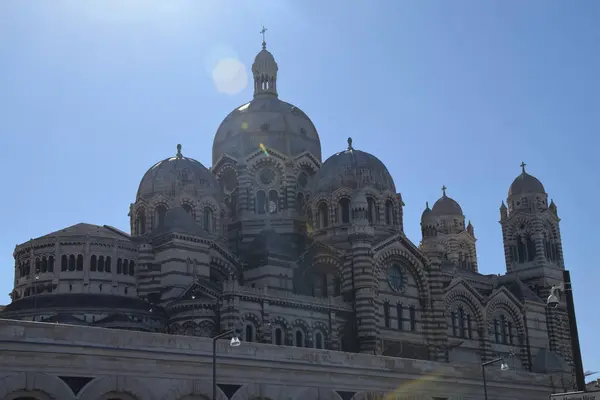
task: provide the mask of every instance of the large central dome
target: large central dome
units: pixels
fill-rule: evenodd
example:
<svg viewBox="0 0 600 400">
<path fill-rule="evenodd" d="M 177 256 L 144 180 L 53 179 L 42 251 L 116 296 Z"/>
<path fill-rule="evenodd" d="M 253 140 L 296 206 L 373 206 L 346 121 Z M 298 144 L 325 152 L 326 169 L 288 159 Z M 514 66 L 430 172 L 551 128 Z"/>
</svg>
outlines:
<svg viewBox="0 0 600 400">
<path fill-rule="evenodd" d="M 242 159 L 261 148 L 261 145 L 289 156 L 294 156 L 308 151 L 321 162 L 321 147 L 319 137 L 315 126 L 306 114 L 297 107 L 278 98 L 277 89 L 277 75 L 278 67 L 271 53 L 267 51 L 263 42 L 263 48 L 256 57 L 252 69 L 254 81 L 254 99 L 232 111 L 224 120 L 218 129 L 213 142 L 213 167 L 225 153 L 237 159 Z"/>
</svg>

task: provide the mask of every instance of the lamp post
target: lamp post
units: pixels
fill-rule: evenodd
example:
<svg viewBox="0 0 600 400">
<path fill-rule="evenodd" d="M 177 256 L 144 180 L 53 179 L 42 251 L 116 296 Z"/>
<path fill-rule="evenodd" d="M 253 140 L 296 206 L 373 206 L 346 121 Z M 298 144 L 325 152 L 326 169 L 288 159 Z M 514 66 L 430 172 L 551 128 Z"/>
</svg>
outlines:
<svg viewBox="0 0 600 400">
<path fill-rule="evenodd" d="M 577 390 L 585 393 L 586 386 L 585 383 L 585 376 L 582 361 L 575 312 L 574 303 L 570 273 L 568 270 L 563 270 L 563 283 L 557 286 L 552 287 L 546 304 L 551 308 L 557 308 L 561 302 L 555 294 L 556 290 L 563 290 L 565 295 L 566 308 L 569 325 L 569 330 L 571 342 L 573 361 L 575 365 L 575 370 Z"/>
<path fill-rule="evenodd" d="M 487 385 L 485 369 L 486 366 L 501 362 L 501 367 L 499 368 L 503 371 L 505 371 L 509 369 L 508 365 L 505 363 L 503 358 L 498 358 L 485 362 L 481 364 L 483 381 L 484 391 L 485 400 L 488 400 L 487 391 Z"/>
<path fill-rule="evenodd" d="M 213 352 L 212 355 L 212 379 L 213 383 L 212 394 L 212 399 L 216 400 L 216 390 L 217 386 L 216 381 L 216 346 L 217 340 L 221 339 L 231 334 L 234 334 L 232 337 L 230 342 L 230 346 L 234 347 L 238 347 L 241 343 L 237 336 L 234 333 L 236 331 L 232 329 L 221 333 L 218 335 L 212 338 L 213 344 L 212 348 Z"/>
</svg>

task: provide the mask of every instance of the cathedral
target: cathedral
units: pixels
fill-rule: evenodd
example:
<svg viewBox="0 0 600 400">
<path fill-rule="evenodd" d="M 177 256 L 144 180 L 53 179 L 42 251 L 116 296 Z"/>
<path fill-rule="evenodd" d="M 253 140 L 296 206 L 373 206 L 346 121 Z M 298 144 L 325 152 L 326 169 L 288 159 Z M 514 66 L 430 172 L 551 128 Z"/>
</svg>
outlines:
<svg viewBox="0 0 600 400">
<path fill-rule="evenodd" d="M 401 399 L 482 399 L 481 363 L 501 357 L 509 371 L 489 370 L 490 399 L 501 389 L 512 399 L 539 399 L 572 386 L 572 357 L 565 305 L 550 309 L 545 302 L 551 287 L 560 283 L 565 269 L 557 208 L 540 181 L 527 172 L 524 162 L 499 209 L 506 268 L 503 274 L 485 276 L 478 271 L 475 228 L 446 187 L 431 208 L 427 202 L 421 218 L 422 241 L 414 243 L 404 235 L 402 197 L 384 163 L 349 140 L 324 161 L 316 127 L 301 109 L 279 98 L 278 65 L 264 42 L 252 65 L 254 98 L 230 112 L 215 132 L 211 167 L 187 156 L 194 151 L 178 145 L 144 174 L 129 209 L 130 233 L 112 227 L 80 223 L 15 246 L 12 301 L 0 313 L 0 400 L 31 399 L 80 400 L 185 400 L 210 398 L 210 342 L 219 333 L 232 330 L 242 345 L 233 348 L 219 342 L 218 398 L 224 400 L 268 399 L 279 400 L 396 398 Z"/>
</svg>

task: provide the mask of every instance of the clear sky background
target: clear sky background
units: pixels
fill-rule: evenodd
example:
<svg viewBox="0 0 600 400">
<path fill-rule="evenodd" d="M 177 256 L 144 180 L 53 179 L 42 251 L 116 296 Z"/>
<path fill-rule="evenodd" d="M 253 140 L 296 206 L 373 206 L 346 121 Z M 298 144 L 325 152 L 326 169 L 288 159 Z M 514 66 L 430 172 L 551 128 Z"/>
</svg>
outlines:
<svg viewBox="0 0 600 400">
<path fill-rule="evenodd" d="M 0 0 L 0 145 L 2 232 L 0 239 L 0 303 L 8 302 L 14 275 L 13 249 L 16 244 L 79 222 L 110 225 L 129 231 L 128 211 L 143 173 L 157 161 L 176 154 L 176 143 L 183 143 L 183 154 L 210 166 L 213 135 L 223 118 L 253 95 L 246 79 L 255 54 L 260 50 L 260 26 L 266 25 L 268 46 L 279 64 L 279 97 L 302 108 L 313 119 L 321 138 L 324 158 L 346 147 L 346 137 L 353 136 L 355 148 L 374 153 L 387 165 L 405 202 L 404 223 L 407 236 L 418 244 L 420 237 L 420 216 L 426 201 L 435 202 L 445 184 L 475 227 L 481 273 L 503 273 L 505 268 L 498 208 L 525 160 L 528 171 L 540 179 L 558 206 L 566 264 L 572 274 L 585 369 L 600 370 L 597 323 L 599 271 L 598 239 L 600 188 L 597 159 L 600 122 L 599 46 L 600 40 L 600 5 L 599 1 L 509 0 L 436 1 L 260 0 L 80 0 L 66 1 Z"/>
</svg>

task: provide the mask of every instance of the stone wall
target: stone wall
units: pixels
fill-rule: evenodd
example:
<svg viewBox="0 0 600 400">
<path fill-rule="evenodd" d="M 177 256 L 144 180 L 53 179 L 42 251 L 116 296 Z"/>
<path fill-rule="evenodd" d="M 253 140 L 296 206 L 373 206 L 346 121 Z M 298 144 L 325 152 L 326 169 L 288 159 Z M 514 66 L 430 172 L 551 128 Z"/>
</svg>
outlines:
<svg viewBox="0 0 600 400">
<path fill-rule="evenodd" d="M 22 395 L 36 396 L 41 400 L 103 400 L 109 398 L 128 400 L 174 400 L 211 398 L 211 339 L 76 326 L 7 320 L 0 320 L 0 400 L 12 400 Z M 356 400 L 386 395 L 393 399 L 428 400 L 432 398 L 454 400 L 483 399 L 481 369 L 425 361 L 244 342 L 240 347 L 230 347 L 224 339 L 217 344 L 218 400 L 245 400 L 260 397 L 276 400 L 304 400 L 315 399 Z M 498 366 L 486 367 L 489 399 L 547 399 L 550 392 L 548 377 L 519 371 L 500 371 Z"/>
</svg>

